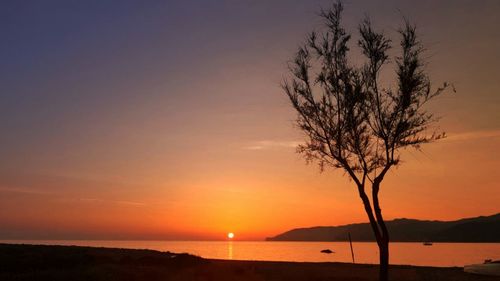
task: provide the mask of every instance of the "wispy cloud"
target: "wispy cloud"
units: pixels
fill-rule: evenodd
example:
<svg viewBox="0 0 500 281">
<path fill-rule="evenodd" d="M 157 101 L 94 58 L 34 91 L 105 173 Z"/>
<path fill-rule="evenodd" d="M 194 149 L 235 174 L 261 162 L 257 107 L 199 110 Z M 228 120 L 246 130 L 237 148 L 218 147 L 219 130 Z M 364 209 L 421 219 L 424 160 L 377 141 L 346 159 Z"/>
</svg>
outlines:
<svg viewBox="0 0 500 281">
<path fill-rule="evenodd" d="M 500 129 L 495 129 L 493 130 L 489 130 L 473 131 L 465 132 L 449 133 L 443 141 L 466 141 L 479 139 L 492 138 L 500 137 Z M 303 142 L 296 140 L 264 140 L 252 142 L 243 147 L 243 149 L 250 150 L 260 150 L 282 148 L 295 148 Z"/>
<path fill-rule="evenodd" d="M 116 204 L 123 205 L 138 206 L 142 206 L 146 205 L 146 203 L 123 200 L 104 199 L 98 198 L 79 198 L 57 197 L 53 199 L 68 202 L 74 202 L 76 201 L 90 203 L 99 203 Z M 0 193 L 4 192 L 7 193 L 14 193 L 30 195 L 35 195 L 33 196 L 42 195 L 50 195 L 52 196 L 57 194 L 54 192 L 37 190 L 25 188 L 4 187 L 0 187 Z"/>
<path fill-rule="evenodd" d="M 53 192 L 37 190 L 25 188 L 20 188 L 4 187 L 0 187 L 0 192 L 18 193 L 27 194 L 40 195 L 44 195 L 53 194 Z"/>
<path fill-rule="evenodd" d="M 80 201 L 92 203 L 109 203 L 123 205 L 139 206 L 143 206 L 147 204 L 140 202 L 129 201 L 121 200 L 112 200 L 96 198 L 79 198 L 78 200 Z"/>
<path fill-rule="evenodd" d="M 282 140 L 284 141 L 270 140 L 263 140 L 261 141 L 257 141 L 250 144 L 244 147 L 243 148 L 243 149 L 252 150 L 260 150 L 278 148 L 294 148 L 298 146 L 301 142 L 299 141 L 290 141 Z"/>
<path fill-rule="evenodd" d="M 446 141 L 466 141 L 479 139 L 500 137 L 500 129 L 496 129 L 498 130 L 489 130 L 475 131 L 456 133 L 455 134 L 451 133 L 443 140 Z"/>
</svg>

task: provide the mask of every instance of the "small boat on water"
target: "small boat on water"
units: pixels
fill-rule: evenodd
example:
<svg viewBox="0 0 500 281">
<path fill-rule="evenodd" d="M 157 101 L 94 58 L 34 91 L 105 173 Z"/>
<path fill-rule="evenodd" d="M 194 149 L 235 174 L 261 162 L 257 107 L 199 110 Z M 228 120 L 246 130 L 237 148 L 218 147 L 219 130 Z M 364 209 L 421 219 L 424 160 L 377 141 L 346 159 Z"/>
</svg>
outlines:
<svg viewBox="0 0 500 281">
<path fill-rule="evenodd" d="M 325 249 L 320 251 L 321 253 L 330 254 L 335 253 L 331 250 L 329 249 Z"/>
<path fill-rule="evenodd" d="M 431 242 L 423 242 L 423 245 L 426 246 L 431 246 L 434 244 Z"/>
<path fill-rule="evenodd" d="M 464 272 L 476 274 L 495 276 L 500 276 L 500 260 L 493 261 L 491 260 L 484 260 L 486 261 L 482 264 L 476 264 L 468 265 L 464 266 Z"/>
</svg>

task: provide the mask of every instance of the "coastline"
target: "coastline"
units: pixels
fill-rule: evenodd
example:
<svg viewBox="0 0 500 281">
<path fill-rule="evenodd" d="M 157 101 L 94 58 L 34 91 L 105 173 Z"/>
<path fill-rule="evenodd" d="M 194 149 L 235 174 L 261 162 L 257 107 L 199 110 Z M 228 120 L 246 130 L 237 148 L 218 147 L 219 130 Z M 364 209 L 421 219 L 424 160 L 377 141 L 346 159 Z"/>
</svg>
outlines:
<svg viewBox="0 0 500 281">
<path fill-rule="evenodd" d="M 200 256 L 207 259 L 251 260 L 296 262 L 329 262 L 352 263 L 352 256 L 349 243 L 343 242 L 277 242 L 255 241 L 192 241 L 122 240 L 0 240 L 0 243 L 11 244 L 60 245 L 116 248 L 139 249 L 147 249 L 180 253 L 185 252 Z M 441 267 L 461 267 L 465 265 L 481 263 L 486 259 L 499 260 L 500 243 L 435 243 L 432 247 L 424 246 L 420 243 L 407 243 L 393 242 L 391 246 L 391 265 L 407 265 Z M 379 260 L 377 244 L 373 242 L 353 242 L 356 263 L 377 264 Z M 325 249 L 331 249 L 336 253 L 330 254 L 319 253 Z"/>
<path fill-rule="evenodd" d="M 15 244 L 0 244 L 0 280 L 70 280 L 74 281 L 83 280 L 149 280 L 246 280 L 250 281 L 271 280 L 279 281 L 284 280 L 298 281 L 307 280 L 343 280 L 350 281 L 377 280 L 378 272 L 378 265 L 329 262 L 288 262 L 266 261 L 250 261 L 205 259 L 192 255 L 150 250 L 70 246 L 58 246 Z M 498 277 L 476 275 L 464 273 L 462 267 L 437 267 L 398 265 L 392 265 L 390 271 L 392 280 L 410 281 L 423 280 L 480 280 L 499 280 Z"/>
</svg>

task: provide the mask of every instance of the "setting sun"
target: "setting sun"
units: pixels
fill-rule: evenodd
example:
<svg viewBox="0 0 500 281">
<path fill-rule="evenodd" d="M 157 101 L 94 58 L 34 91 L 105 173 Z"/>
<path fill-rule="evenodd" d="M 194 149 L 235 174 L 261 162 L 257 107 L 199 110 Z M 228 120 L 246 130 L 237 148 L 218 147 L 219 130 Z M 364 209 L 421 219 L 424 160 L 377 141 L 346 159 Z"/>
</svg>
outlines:
<svg viewBox="0 0 500 281">
<path fill-rule="evenodd" d="M 230 232 L 227 234 L 227 236 L 229 239 L 233 239 L 234 237 L 234 233 Z"/>
</svg>

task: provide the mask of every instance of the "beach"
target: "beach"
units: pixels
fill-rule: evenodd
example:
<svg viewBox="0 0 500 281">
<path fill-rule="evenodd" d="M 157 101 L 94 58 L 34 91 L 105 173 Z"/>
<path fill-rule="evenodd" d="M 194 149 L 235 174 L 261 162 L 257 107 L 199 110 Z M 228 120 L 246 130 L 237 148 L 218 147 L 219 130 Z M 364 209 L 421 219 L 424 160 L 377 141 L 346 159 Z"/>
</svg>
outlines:
<svg viewBox="0 0 500 281">
<path fill-rule="evenodd" d="M 149 280 L 246 280 L 250 281 L 265 280 L 290 280 L 294 281 L 305 280 L 334 280 L 360 281 L 377 280 L 378 274 L 378 265 L 324 262 L 320 263 L 300 262 L 245 261 L 205 259 L 192 255 L 146 250 L 68 246 L 61 246 L 6 244 L 0 244 L 0 280 L 70 280 L 74 281 L 83 280 Z M 391 280 L 411 281 L 422 280 L 500 280 L 496 277 L 467 274 L 459 267 L 432 267 L 393 265 L 390 269 Z"/>
</svg>

